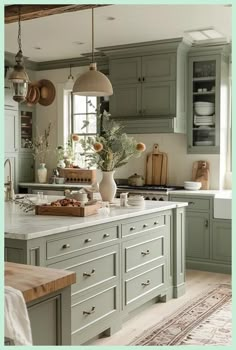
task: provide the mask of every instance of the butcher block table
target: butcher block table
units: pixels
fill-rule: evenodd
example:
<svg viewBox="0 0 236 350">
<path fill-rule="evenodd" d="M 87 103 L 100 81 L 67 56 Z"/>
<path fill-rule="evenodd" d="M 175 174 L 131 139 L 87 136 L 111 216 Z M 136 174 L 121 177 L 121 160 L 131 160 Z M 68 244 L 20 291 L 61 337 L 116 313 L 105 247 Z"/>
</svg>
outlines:
<svg viewBox="0 0 236 350">
<path fill-rule="evenodd" d="M 17 289 L 21 291 L 25 300 L 27 307 L 31 324 L 33 341 L 33 345 L 71 345 L 71 285 L 76 282 L 76 273 L 58 269 L 54 269 L 29 265 L 5 262 L 5 285 Z"/>
</svg>

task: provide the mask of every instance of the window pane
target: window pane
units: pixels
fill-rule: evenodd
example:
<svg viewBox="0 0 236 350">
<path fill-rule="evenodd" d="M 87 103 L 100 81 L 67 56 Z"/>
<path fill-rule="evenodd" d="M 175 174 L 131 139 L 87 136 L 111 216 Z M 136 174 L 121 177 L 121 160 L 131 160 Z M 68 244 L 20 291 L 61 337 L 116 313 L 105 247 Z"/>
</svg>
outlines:
<svg viewBox="0 0 236 350">
<path fill-rule="evenodd" d="M 85 96 L 73 95 L 73 113 L 86 113 L 86 98 Z"/>
<path fill-rule="evenodd" d="M 73 118 L 73 133 L 80 134 L 86 134 L 84 133 L 92 134 L 96 134 L 97 131 L 96 126 L 96 120 L 97 122 L 96 114 L 92 114 L 86 115 L 74 115 Z M 87 125 L 84 127 L 82 126 Z"/>
<path fill-rule="evenodd" d="M 97 103 L 97 97 L 93 96 L 94 97 L 88 97 L 87 100 L 88 113 L 96 113 Z"/>
</svg>

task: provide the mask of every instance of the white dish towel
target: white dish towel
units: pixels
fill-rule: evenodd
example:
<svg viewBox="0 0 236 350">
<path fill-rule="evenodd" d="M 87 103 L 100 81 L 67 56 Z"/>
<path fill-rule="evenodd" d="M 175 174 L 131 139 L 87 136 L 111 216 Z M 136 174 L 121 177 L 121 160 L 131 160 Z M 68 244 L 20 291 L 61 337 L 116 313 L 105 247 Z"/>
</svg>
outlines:
<svg viewBox="0 0 236 350">
<path fill-rule="evenodd" d="M 32 345 L 32 338 L 30 322 L 26 305 L 23 295 L 20 291 L 16 289 L 9 286 L 5 286 L 5 290 L 4 291 L 5 295 L 4 314 L 5 334 L 4 332 L 5 337 L 12 339 L 15 345 Z"/>
</svg>

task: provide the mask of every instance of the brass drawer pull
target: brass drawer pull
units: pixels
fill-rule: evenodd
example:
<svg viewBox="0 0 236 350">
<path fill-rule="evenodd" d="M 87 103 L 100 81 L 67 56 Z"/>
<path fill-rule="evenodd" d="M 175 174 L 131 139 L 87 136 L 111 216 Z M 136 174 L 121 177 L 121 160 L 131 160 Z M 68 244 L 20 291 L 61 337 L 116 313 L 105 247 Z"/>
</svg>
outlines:
<svg viewBox="0 0 236 350">
<path fill-rule="evenodd" d="M 89 315 L 94 313 L 95 311 L 95 307 L 94 305 L 91 309 L 91 311 L 83 311 L 83 315 Z"/>
<path fill-rule="evenodd" d="M 191 201 L 187 203 L 190 205 L 194 205 L 196 203 Z"/>
<path fill-rule="evenodd" d="M 148 226 L 148 224 L 144 224 L 143 227 L 143 228 L 147 228 Z"/>
<path fill-rule="evenodd" d="M 134 225 L 133 227 L 130 227 L 130 231 L 136 230 L 135 229 Z"/>
<path fill-rule="evenodd" d="M 160 222 L 156 221 L 155 220 L 154 225 L 158 225 L 159 223 Z"/>
<path fill-rule="evenodd" d="M 148 281 L 141 283 L 142 286 L 146 286 L 150 285 L 150 280 L 146 280 Z"/>
<path fill-rule="evenodd" d="M 209 224 L 208 220 L 206 218 L 205 223 L 205 227 L 208 228 Z"/>
<path fill-rule="evenodd" d="M 92 241 L 92 239 L 90 238 L 88 238 L 84 240 L 84 243 L 88 243 Z"/>
<path fill-rule="evenodd" d="M 87 273 L 85 272 L 84 271 L 83 276 L 90 277 L 91 276 L 95 273 L 95 269 L 92 269 L 91 273 Z"/>
<path fill-rule="evenodd" d="M 65 249 L 70 248 L 70 244 L 64 244 L 62 247 L 62 249 Z"/>
<path fill-rule="evenodd" d="M 110 234 L 106 233 L 103 235 L 103 238 L 107 238 L 110 237 Z"/>
<path fill-rule="evenodd" d="M 151 254 L 150 253 L 149 249 L 148 251 L 147 249 L 146 252 L 142 251 L 141 254 L 144 256 Z"/>
</svg>

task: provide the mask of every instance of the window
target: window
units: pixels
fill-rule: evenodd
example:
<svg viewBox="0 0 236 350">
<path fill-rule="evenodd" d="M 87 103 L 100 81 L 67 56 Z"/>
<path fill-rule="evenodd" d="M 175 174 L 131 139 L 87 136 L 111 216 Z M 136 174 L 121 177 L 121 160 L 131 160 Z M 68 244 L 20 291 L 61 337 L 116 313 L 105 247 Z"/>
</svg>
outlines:
<svg viewBox="0 0 236 350">
<path fill-rule="evenodd" d="M 80 96 L 71 94 L 71 128 L 72 134 L 76 134 L 79 135 L 80 139 L 85 139 L 89 136 L 95 136 L 97 133 L 97 97 L 92 97 Z M 86 166 L 86 162 L 83 150 L 80 143 L 76 143 L 76 147 L 75 151 L 80 155 L 80 160 L 79 158 L 81 168 Z"/>
</svg>

